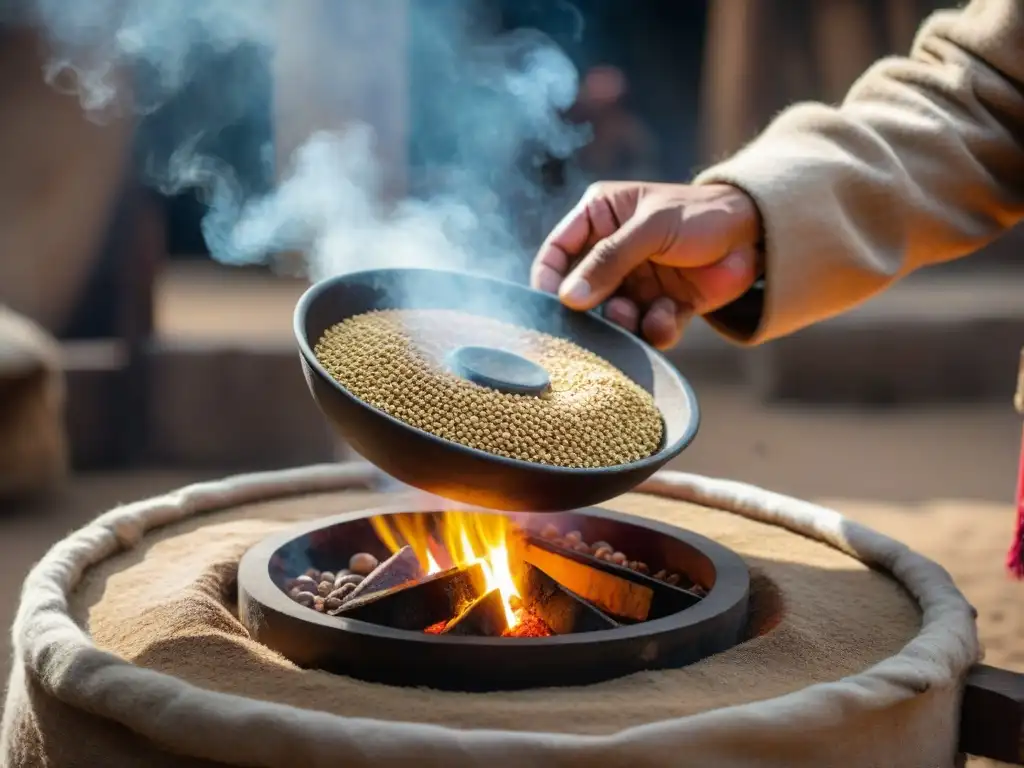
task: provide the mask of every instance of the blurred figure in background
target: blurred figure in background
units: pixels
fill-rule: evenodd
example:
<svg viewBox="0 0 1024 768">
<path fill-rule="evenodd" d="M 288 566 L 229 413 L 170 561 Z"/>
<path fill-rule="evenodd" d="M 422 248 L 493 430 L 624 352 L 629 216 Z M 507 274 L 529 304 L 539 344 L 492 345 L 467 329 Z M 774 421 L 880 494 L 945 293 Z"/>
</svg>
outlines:
<svg viewBox="0 0 1024 768">
<path fill-rule="evenodd" d="M 622 180 L 654 178 L 658 173 L 656 140 L 641 120 L 627 108 L 625 101 L 629 85 L 625 74 L 616 67 L 604 65 L 591 68 L 582 78 L 576 103 L 568 113 L 568 120 L 579 123 L 588 123 L 593 131 L 592 140 L 579 151 L 577 158 L 583 173 L 593 180 L 610 178 Z"/>
</svg>

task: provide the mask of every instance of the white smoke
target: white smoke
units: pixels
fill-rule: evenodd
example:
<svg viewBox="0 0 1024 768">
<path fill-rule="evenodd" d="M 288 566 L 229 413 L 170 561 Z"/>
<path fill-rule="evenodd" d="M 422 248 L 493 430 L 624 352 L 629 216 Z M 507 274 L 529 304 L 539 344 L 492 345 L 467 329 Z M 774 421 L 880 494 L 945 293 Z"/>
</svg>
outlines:
<svg viewBox="0 0 1024 768">
<path fill-rule="evenodd" d="M 162 117 L 160 131 L 139 136 L 139 158 L 144 176 L 165 192 L 196 188 L 210 208 L 202 229 L 214 259 L 231 264 L 260 263 L 280 251 L 304 251 L 310 276 L 317 279 L 355 270 L 394 266 L 420 266 L 478 271 L 502 277 L 519 275 L 532 243 L 524 243 L 524 226 L 558 207 L 541 192 L 536 158 L 545 155 L 564 158 L 583 143 L 585 130 L 564 123 L 560 113 L 574 101 L 578 76 L 570 60 L 542 33 L 522 31 L 500 36 L 476 28 L 469 0 L 410 0 L 408 25 L 416 40 L 410 67 L 422 76 L 411 90 L 425 117 L 414 128 L 409 142 L 433 164 L 427 186 L 396 205 L 384 202 L 382 174 L 371 129 L 365 125 L 312 135 L 297 151 L 269 188 L 251 180 L 273 178 L 271 140 L 252 117 L 271 85 L 266 74 L 275 53 L 280 14 L 288 12 L 289 0 L 29 0 L 0 10 L 9 20 L 32 23 L 44 29 L 54 52 L 44 75 L 57 87 L 72 89 L 98 121 L 127 108 L 137 115 Z M 261 145 L 243 162 L 216 149 L 216 140 L 229 125 L 238 136 Z M 217 85 L 204 88 L 211 64 L 227 54 L 244 52 L 243 64 L 217 69 Z M 130 92 L 122 95 L 120 77 L 130 73 Z M 184 92 L 194 94 L 189 107 L 175 101 Z M 393 0 L 343 0 L 347 3 L 387 3 Z"/>
</svg>

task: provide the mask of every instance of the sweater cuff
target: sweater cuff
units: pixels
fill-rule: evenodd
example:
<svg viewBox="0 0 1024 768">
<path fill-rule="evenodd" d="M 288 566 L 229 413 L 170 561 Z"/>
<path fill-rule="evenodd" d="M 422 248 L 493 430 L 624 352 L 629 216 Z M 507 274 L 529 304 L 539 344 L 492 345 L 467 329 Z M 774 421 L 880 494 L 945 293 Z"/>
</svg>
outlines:
<svg viewBox="0 0 1024 768">
<path fill-rule="evenodd" d="M 714 328 L 737 344 L 755 345 L 789 334 L 844 310 L 851 294 L 868 293 L 861 285 L 864 271 L 850 268 L 843 246 L 843 215 L 835 190 L 836 174 L 827 164 L 807 157 L 807 144 L 769 130 L 736 155 L 698 175 L 693 184 L 727 184 L 744 191 L 753 201 L 761 215 L 765 280 L 762 289 L 753 290 L 734 303 L 706 317 Z"/>
<path fill-rule="evenodd" d="M 770 329 L 767 322 L 766 312 L 768 308 L 768 286 L 774 275 L 774 261 L 771 250 L 767 245 L 769 226 L 763 202 L 756 185 L 744 182 L 743 163 L 734 159 L 706 170 L 697 177 L 693 184 L 727 184 L 741 190 L 751 198 L 758 209 L 763 223 L 763 272 L 761 278 L 739 299 L 705 316 L 705 320 L 717 331 L 733 342 L 743 345 L 755 345 L 767 340 Z"/>
</svg>

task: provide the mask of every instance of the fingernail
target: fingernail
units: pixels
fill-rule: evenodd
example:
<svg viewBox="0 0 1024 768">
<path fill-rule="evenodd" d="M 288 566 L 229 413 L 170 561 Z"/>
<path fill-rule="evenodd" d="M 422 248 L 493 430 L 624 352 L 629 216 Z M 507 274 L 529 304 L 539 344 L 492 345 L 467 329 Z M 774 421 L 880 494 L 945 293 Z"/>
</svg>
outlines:
<svg viewBox="0 0 1024 768">
<path fill-rule="evenodd" d="M 721 262 L 722 267 L 733 273 L 740 275 L 745 275 L 749 270 L 748 260 L 745 254 L 739 251 L 735 251 L 727 255 Z"/>
<path fill-rule="evenodd" d="M 591 293 L 591 287 L 585 279 L 574 277 L 569 277 L 563 284 L 560 291 L 560 298 L 569 305 L 580 305 L 587 301 Z"/>
</svg>

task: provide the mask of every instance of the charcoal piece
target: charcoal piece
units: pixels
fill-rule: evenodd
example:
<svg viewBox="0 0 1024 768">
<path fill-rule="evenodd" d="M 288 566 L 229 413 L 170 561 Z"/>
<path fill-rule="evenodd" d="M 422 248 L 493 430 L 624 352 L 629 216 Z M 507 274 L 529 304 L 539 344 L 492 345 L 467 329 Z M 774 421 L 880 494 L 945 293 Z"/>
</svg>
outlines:
<svg viewBox="0 0 1024 768">
<path fill-rule="evenodd" d="M 549 572 L 568 588 L 576 592 L 616 618 L 633 621 L 658 619 L 686 609 L 701 601 L 702 596 L 682 587 L 665 582 L 616 564 L 585 554 L 560 548 L 540 536 L 529 535 L 523 538 L 525 548 L 523 558 Z M 626 581 L 650 591 L 651 597 L 645 618 L 638 618 L 638 613 L 620 613 L 616 606 L 604 604 L 594 596 L 587 594 L 585 589 L 576 589 L 580 585 L 567 583 L 561 572 L 554 563 L 558 562 L 552 555 L 567 561 L 575 562 Z"/>
<path fill-rule="evenodd" d="M 355 600 L 372 593 L 389 590 L 400 585 L 423 578 L 424 574 L 418 559 L 410 546 L 404 546 L 389 558 L 381 563 L 360 582 L 352 592 L 345 598 L 346 602 Z"/>
<path fill-rule="evenodd" d="M 537 567 L 524 562 L 520 577 L 519 591 L 524 607 L 538 617 L 557 635 L 613 629 L 620 626 L 617 622 L 555 581 L 552 577 Z"/>
<path fill-rule="evenodd" d="M 413 583 L 402 584 L 389 590 L 366 595 L 358 599 L 347 599 L 340 608 L 330 614 L 345 618 L 355 619 L 398 629 L 421 631 L 437 622 L 449 620 L 458 613 L 459 608 L 476 600 L 486 591 L 486 580 L 481 564 L 475 563 L 469 566 L 454 568 Z"/>
<path fill-rule="evenodd" d="M 508 625 L 501 594 L 498 589 L 493 589 L 469 605 L 459 616 L 452 620 L 440 634 L 463 636 L 478 636 L 499 637 L 508 629 Z"/>
<path fill-rule="evenodd" d="M 593 558 L 557 549 L 545 541 L 536 541 L 530 538 L 514 537 L 510 553 L 512 557 L 539 568 L 568 590 L 594 605 L 607 614 L 634 622 L 648 620 L 654 595 L 651 588 L 598 567 L 589 561 Z"/>
</svg>

